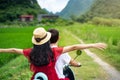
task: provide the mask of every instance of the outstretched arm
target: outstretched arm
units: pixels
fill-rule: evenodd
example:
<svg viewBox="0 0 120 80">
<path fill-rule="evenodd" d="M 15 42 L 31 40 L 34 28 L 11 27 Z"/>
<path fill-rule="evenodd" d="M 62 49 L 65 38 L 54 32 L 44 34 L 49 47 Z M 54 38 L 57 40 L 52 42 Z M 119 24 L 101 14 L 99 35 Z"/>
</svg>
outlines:
<svg viewBox="0 0 120 80">
<path fill-rule="evenodd" d="M 12 53 L 23 54 L 23 49 L 12 48 L 4 49 L 0 48 L 0 53 L 3 52 L 8 53 Z"/>
<path fill-rule="evenodd" d="M 80 50 L 90 48 L 96 48 L 102 50 L 106 48 L 108 46 L 104 43 L 93 43 L 91 44 L 78 44 L 70 46 L 67 46 L 63 48 L 63 53 L 68 52 L 75 50 Z"/>
</svg>

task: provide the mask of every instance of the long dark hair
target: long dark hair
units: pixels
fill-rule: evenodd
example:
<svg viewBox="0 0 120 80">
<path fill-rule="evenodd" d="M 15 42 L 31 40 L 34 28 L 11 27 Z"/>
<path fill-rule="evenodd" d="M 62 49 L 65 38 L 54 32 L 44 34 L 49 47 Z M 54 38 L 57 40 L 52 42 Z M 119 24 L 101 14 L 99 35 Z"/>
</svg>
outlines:
<svg viewBox="0 0 120 80">
<path fill-rule="evenodd" d="M 46 65 L 50 63 L 50 61 L 54 61 L 54 56 L 52 51 L 50 45 L 49 41 L 41 45 L 34 45 L 34 46 L 30 54 L 30 62 L 36 66 L 42 66 Z"/>
</svg>

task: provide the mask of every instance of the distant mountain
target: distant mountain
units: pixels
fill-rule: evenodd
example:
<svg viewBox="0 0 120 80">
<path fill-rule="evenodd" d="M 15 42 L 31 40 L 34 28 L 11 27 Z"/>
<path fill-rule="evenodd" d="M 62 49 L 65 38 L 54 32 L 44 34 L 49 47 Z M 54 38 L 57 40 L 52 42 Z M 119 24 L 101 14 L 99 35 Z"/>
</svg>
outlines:
<svg viewBox="0 0 120 80">
<path fill-rule="evenodd" d="M 88 17 L 97 17 L 110 18 L 115 18 L 120 19 L 120 0 L 96 0 L 95 4 L 94 4 L 87 14 Z"/>
<path fill-rule="evenodd" d="M 83 14 L 90 9 L 91 5 L 93 4 L 95 0 L 70 0 L 67 5 L 59 14 L 61 17 L 69 19 L 71 16 L 79 16 Z"/>
<path fill-rule="evenodd" d="M 82 15 L 87 15 L 87 17 L 92 17 L 90 18 L 94 17 L 98 17 L 113 18 L 119 18 L 120 20 L 120 0 L 70 0 L 67 5 L 59 14 L 60 16 L 66 19 L 70 19 L 71 15 L 72 16 L 78 17 Z"/>
</svg>

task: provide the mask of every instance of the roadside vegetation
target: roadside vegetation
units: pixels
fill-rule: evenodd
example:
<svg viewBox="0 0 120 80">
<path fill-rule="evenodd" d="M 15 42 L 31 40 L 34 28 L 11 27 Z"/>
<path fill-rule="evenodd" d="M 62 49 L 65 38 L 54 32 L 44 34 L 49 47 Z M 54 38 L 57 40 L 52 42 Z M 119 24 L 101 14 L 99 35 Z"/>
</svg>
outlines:
<svg viewBox="0 0 120 80">
<path fill-rule="evenodd" d="M 86 24 L 87 23 L 83 24 L 79 25 L 81 24 L 75 24 L 75 26 L 73 25 L 74 26 L 70 26 L 66 29 L 69 30 L 74 34 L 80 38 L 84 41 L 89 43 L 90 42 L 104 42 L 108 44 L 108 47 L 106 51 L 105 50 L 105 54 L 97 53 L 98 54 L 105 60 L 112 65 L 114 65 L 120 72 L 120 63 L 119 65 L 120 59 L 119 57 L 120 53 L 119 55 L 120 51 L 120 36 L 119 38 L 120 30 L 120 26 L 112 26 L 100 25 Z M 72 28 L 73 27 L 75 28 Z"/>
</svg>

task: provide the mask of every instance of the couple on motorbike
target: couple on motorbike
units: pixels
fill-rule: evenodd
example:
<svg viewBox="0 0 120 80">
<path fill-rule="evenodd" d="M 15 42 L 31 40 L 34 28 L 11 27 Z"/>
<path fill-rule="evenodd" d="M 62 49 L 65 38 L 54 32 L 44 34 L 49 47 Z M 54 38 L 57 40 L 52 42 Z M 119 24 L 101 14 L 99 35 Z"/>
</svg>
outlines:
<svg viewBox="0 0 120 80">
<path fill-rule="evenodd" d="M 35 78 L 37 73 L 41 72 L 45 74 L 46 75 L 47 75 L 48 80 L 69 80 L 69 78 L 59 78 L 59 76 L 56 70 L 55 71 L 56 67 L 57 61 L 61 54 L 62 55 L 64 53 L 69 52 L 75 50 L 80 50 L 90 48 L 104 49 L 106 48 L 106 44 L 102 43 L 98 43 L 84 44 L 78 44 L 62 47 L 57 47 L 57 44 L 56 47 L 52 47 L 52 44 L 50 44 L 51 35 L 52 35 L 51 33 L 46 31 L 44 28 L 40 27 L 38 28 L 36 28 L 33 32 L 32 40 L 33 46 L 32 48 L 23 49 L 13 48 L 8 48 L 6 49 L 0 48 L 0 52 L 16 53 L 24 55 L 28 60 L 30 64 L 30 70 L 34 72 L 32 77 L 31 80 L 35 80 L 33 79 Z M 69 63 L 70 63 L 70 60 L 66 61 Z M 80 64 L 76 64 L 79 66 L 80 66 Z M 60 64 L 59 68 L 61 66 Z M 65 59 L 67 59 L 66 57 Z"/>
</svg>

